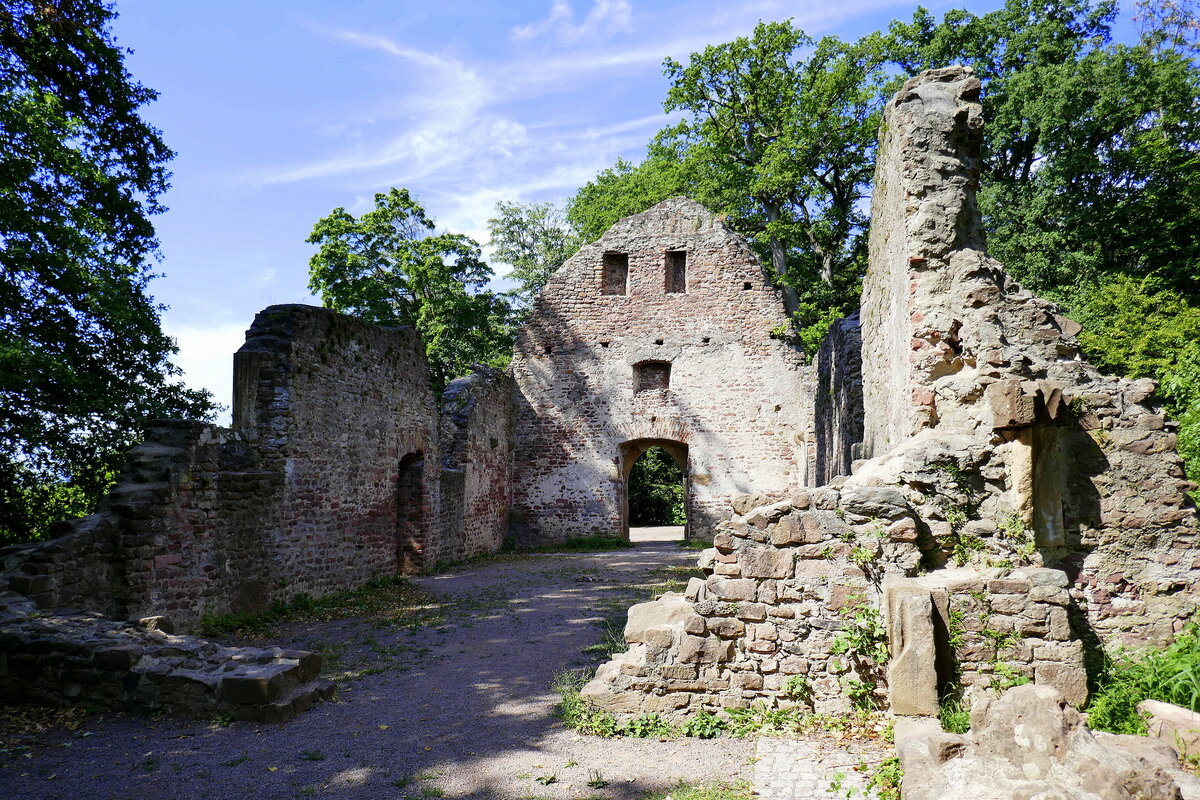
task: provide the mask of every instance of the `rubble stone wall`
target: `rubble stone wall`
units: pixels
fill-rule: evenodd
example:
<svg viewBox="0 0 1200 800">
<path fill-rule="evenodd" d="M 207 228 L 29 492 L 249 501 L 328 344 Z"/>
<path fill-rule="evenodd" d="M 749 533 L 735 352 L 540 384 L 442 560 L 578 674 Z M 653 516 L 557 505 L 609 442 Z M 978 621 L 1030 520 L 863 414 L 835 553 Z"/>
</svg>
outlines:
<svg viewBox="0 0 1200 800">
<path fill-rule="evenodd" d="M 1053 685 L 1074 703 L 1086 699 L 1085 647 L 1163 642 L 1195 611 L 1200 567 L 1194 554 L 1198 528 L 1171 425 L 1153 399 L 1154 383 L 1104 377 L 1084 362 L 1074 335 L 1080 327 L 1014 282 L 986 252 L 975 196 L 982 126 L 978 81 L 966 67 L 929 71 L 909 81 L 885 108 L 872 212 L 870 259 L 861 308 L 865 461 L 852 463 L 852 474 L 773 506 L 763 496 L 738 500 L 748 514 L 723 524 L 701 562 L 710 576 L 678 595 L 630 611 L 630 651 L 602 667 L 584 692 L 602 707 L 626 712 L 735 707 L 758 697 L 779 705 L 797 702 L 789 677 L 801 676 L 815 706 L 832 708 L 884 692 L 886 661 L 897 693 L 922 684 L 931 690 L 924 714 L 936 709 L 936 684 L 1003 685 L 1024 677 Z M 890 649 L 846 667 L 845 641 L 873 628 L 871 622 L 887 623 Z M 884 586 L 922 583 L 925 599 L 898 604 L 883 602 Z M 944 664 L 936 666 L 937 635 L 946 643 Z M 885 619 L 887 605 L 910 615 L 910 619 Z M 937 634 L 935 586 L 943 601 Z M 840 349 L 837 329 L 825 349 Z"/>
<path fill-rule="evenodd" d="M 274 648 L 227 647 L 188 636 L 177 636 L 156 627 L 162 620 L 150 619 L 139 624 L 106 620 L 96 612 L 75 612 L 49 616 L 36 610 L 32 602 L 11 592 L 0 592 L 0 699 L 64 707 L 84 701 L 91 708 L 167 713 L 210 719 L 222 716 L 264 722 L 285 722 L 332 693 L 332 684 L 319 678 L 321 658 L 312 652 Z"/>
<path fill-rule="evenodd" d="M 511 480 L 512 440 L 512 378 L 502 370 L 478 367 L 472 375 L 452 381 L 443 396 L 439 431 L 442 455 L 442 490 L 439 529 L 435 550 L 427 558 L 428 563 L 456 561 L 499 550 L 507 533 L 509 510 L 512 500 Z"/>
<path fill-rule="evenodd" d="M 437 462 L 436 416 L 423 351 L 413 330 L 380 328 L 320 308 L 275 305 L 259 314 L 235 360 L 234 429 L 196 422 L 160 422 L 149 427 L 145 442 L 130 452 L 123 475 L 95 515 L 61 524 L 62 535 L 48 542 L 8 549 L 2 554 L 8 586 L 47 608 L 77 607 L 122 618 L 168 614 L 182 630 L 196 630 L 203 616 L 261 609 L 302 592 L 319 595 L 400 570 L 405 550 L 420 565 L 438 495 L 436 482 L 421 483 L 418 524 L 404 529 L 399 518 L 413 511 L 399 503 L 398 467 L 405 454 L 427 452 Z"/>
<path fill-rule="evenodd" d="M 805 482 L 801 440 L 808 423 L 802 390 L 806 369 L 802 354 L 791 344 L 771 334 L 788 320 L 779 292 L 766 283 L 758 259 L 720 219 L 690 200 L 676 198 L 617 223 L 598 241 L 583 248 L 551 277 L 518 335 L 513 360 L 515 418 L 513 484 L 514 535 L 531 543 L 594 534 L 620 536 L 626 525 L 625 480 L 634 457 L 648 444 L 665 442 L 679 454 L 686 447 L 687 505 L 690 536 L 708 538 L 728 512 L 729 498 L 751 489 L 780 497 Z M 668 264 L 686 252 L 685 292 L 668 292 Z M 657 380 L 663 380 L 662 365 L 669 365 L 668 388 L 639 388 L 635 374 L 641 365 L 650 365 Z M 627 256 L 627 281 L 603 282 L 606 253 L 613 264 Z"/>
</svg>

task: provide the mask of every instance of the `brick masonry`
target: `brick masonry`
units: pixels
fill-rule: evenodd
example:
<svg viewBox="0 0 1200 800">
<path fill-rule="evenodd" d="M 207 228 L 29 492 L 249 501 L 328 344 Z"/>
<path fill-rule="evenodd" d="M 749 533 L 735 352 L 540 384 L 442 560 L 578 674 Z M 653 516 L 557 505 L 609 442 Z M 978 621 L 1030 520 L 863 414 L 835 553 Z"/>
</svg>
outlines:
<svg viewBox="0 0 1200 800">
<path fill-rule="evenodd" d="M 550 279 L 518 336 L 513 359 L 516 452 L 513 466 L 514 534 L 531 544 L 593 534 L 615 536 L 627 531 L 625 481 L 632 463 L 648 444 L 662 443 L 686 466 L 689 537 L 711 538 L 717 524 L 729 515 L 729 498 L 751 489 L 780 497 L 805 482 L 802 434 L 809 426 L 801 388 L 807 374 L 804 357 L 795 346 L 771 334 L 788 320 L 778 291 L 765 283 L 761 264 L 744 242 L 708 211 L 692 201 L 678 197 L 617 223 L 598 241 L 583 248 Z M 685 254 L 686 292 L 667 292 L 679 253 Z M 635 371 L 647 364 L 646 379 L 662 380 L 669 364 L 669 388 L 639 388 Z M 613 265 L 627 264 L 624 281 Z"/>
</svg>

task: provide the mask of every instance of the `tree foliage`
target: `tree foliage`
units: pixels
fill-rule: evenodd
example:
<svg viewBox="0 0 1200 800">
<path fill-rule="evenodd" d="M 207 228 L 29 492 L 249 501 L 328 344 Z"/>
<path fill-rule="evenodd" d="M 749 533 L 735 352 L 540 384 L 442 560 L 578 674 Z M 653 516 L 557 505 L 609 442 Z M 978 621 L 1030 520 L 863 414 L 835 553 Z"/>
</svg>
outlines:
<svg viewBox="0 0 1200 800">
<path fill-rule="evenodd" d="M 528 304 L 537 296 L 549 278 L 579 247 L 579 238 L 571 229 L 562 213 L 551 203 L 535 203 L 499 202 L 496 207 L 496 216 L 488 220 L 490 244 L 494 249 L 496 260 L 513 268 L 507 277 L 519 283 L 514 293 L 521 302 Z"/>
<path fill-rule="evenodd" d="M 53 520 L 89 512 L 149 417 L 204 417 L 213 409 L 207 393 L 186 390 L 170 379 L 179 372 L 169 361 L 177 347 L 160 329 L 159 307 L 146 292 L 157 244 L 150 216 L 163 210 L 157 199 L 168 188 L 167 162 L 173 155 L 156 130 L 142 119 L 138 110 L 157 96 L 130 76 L 111 32 L 112 4 L 93 0 L 7 0 L 0 11 L 0 297 L 0 539 L 19 540 L 42 535 Z"/>
<path fill-rule="evenodd" d="M 684 474 L 671 456 L 660 447 L 652 447 L 639 457 L 631 469 L 628 485 L 629 524 L 637 526 L 649 526 L 682 525 L 686 523 L 686 513 L 684 505 Z"/>
<path fill-rule="evenodd" d="M 340 206 L 317 222 L 307 241 L 319 247 L 310 260 L 310 289 L 321 296 L 325 307 L 360 317 L 377 324 L 414 326 L 422 337 L 430 364 L 435 391 L 440 393 L 451 379 L 467 374 L 473 364 L 504 365 L 511 354 L 511 310 L 502 297 L 484 289 L 493 272 L 482 260 L 478 244 L 465 235 L 435 231 L 436 226 L 405 189 L 394 188 L 374 196 L 374 209 L 356 218 Z"/>
<path fill-rule="evenodd" d="M 696 196 L 687 180 L 687 170 L 677 155 L 660 149 L 637 166 L 620 158 L 613 166 L 602 171 L 592 180 L 579 189 L 567 204 L 567 219 L 574 226 L 582 242 L 593 242 L 619 220 L 630 215 L 640 213 L 669 198 L 681 195 Z"/>
</svg>

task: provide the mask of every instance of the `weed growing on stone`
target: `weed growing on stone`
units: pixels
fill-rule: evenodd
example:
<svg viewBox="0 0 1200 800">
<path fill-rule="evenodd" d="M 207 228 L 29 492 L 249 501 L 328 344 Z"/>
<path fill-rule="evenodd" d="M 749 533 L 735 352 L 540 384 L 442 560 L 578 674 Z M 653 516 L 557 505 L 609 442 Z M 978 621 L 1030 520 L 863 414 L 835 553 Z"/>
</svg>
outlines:
<svg viewBox="0 0 1200 800">
<path fill-rule="evenodd" d="M 970 730 L 970 712 L 961 699 L 953 698 L 947 698 L 940 703 L 939 710 L 939 716 L 943 729 L 949 733 L 964 734 Z"/>
<path fill-rule="evenodd" d="M 1153 699 L 1178 705 L 1200 712 L 1200 624 L 1195 621 L 1189 623 L 1170 645 L 1163 649 L 1149 649 L 1118 653 L 1106 657 L 1097 690 L 1088 706 L 1088 723 L 1092 728 L 1116 733 L 1145 734 L 1146 721 L 1136 708 L 1142 700 Z"/>
<path fill-rule="evenodd" d="M 589 770 L 589 777 L 586 784 L 589 788 L 598 789 L 605 788 L 609 782 L 603 778 L 601 771 L 597 769 Z"/>
<path fill-rule="evenodd" d="M 709 739 L 717 737 L 725 726 L 725 722 L 720 718 L 710 712 L 703 710 L 690 716 L 681 727 L 681 731 L 685 736 L 702 739 Z"/>
<path fill-rule="evenodd" d="M 673 736 L 676 732 L 674 728 L 658 714 L 652 713 L 642 715 L 629 720 L 622 726 L 621 733 L 626 736 L 637 738 L 657 738 Z"/>
</svg>

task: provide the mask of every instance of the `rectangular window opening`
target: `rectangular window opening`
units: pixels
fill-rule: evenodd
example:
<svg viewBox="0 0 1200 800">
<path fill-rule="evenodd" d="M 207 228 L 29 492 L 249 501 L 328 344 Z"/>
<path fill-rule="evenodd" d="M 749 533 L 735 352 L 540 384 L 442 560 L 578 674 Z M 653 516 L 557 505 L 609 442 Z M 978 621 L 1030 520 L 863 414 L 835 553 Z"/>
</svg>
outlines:
<svg viewBox="0 0 1200 800">
<path fill-rule="evenodd" d="M 658 389 L 664 390 L 669 388 L 671 364 L 666 362 L 643 362 L 634 366 L 635 392 L 639 392 Z"/>
<path fill-rule="evenodd" d="M 609 252 L 603 254 L 602 265 L 602 282 L 601 289 L 603 295 L 626 295 L 628 279 L 628 254 L 624 253 Z"/>
<path fill-rule="evenodd" d="M 665 293 L 686 293 L 686 271 L 687 255 L 686 251 L 666 251 Z"/>
</svg>

